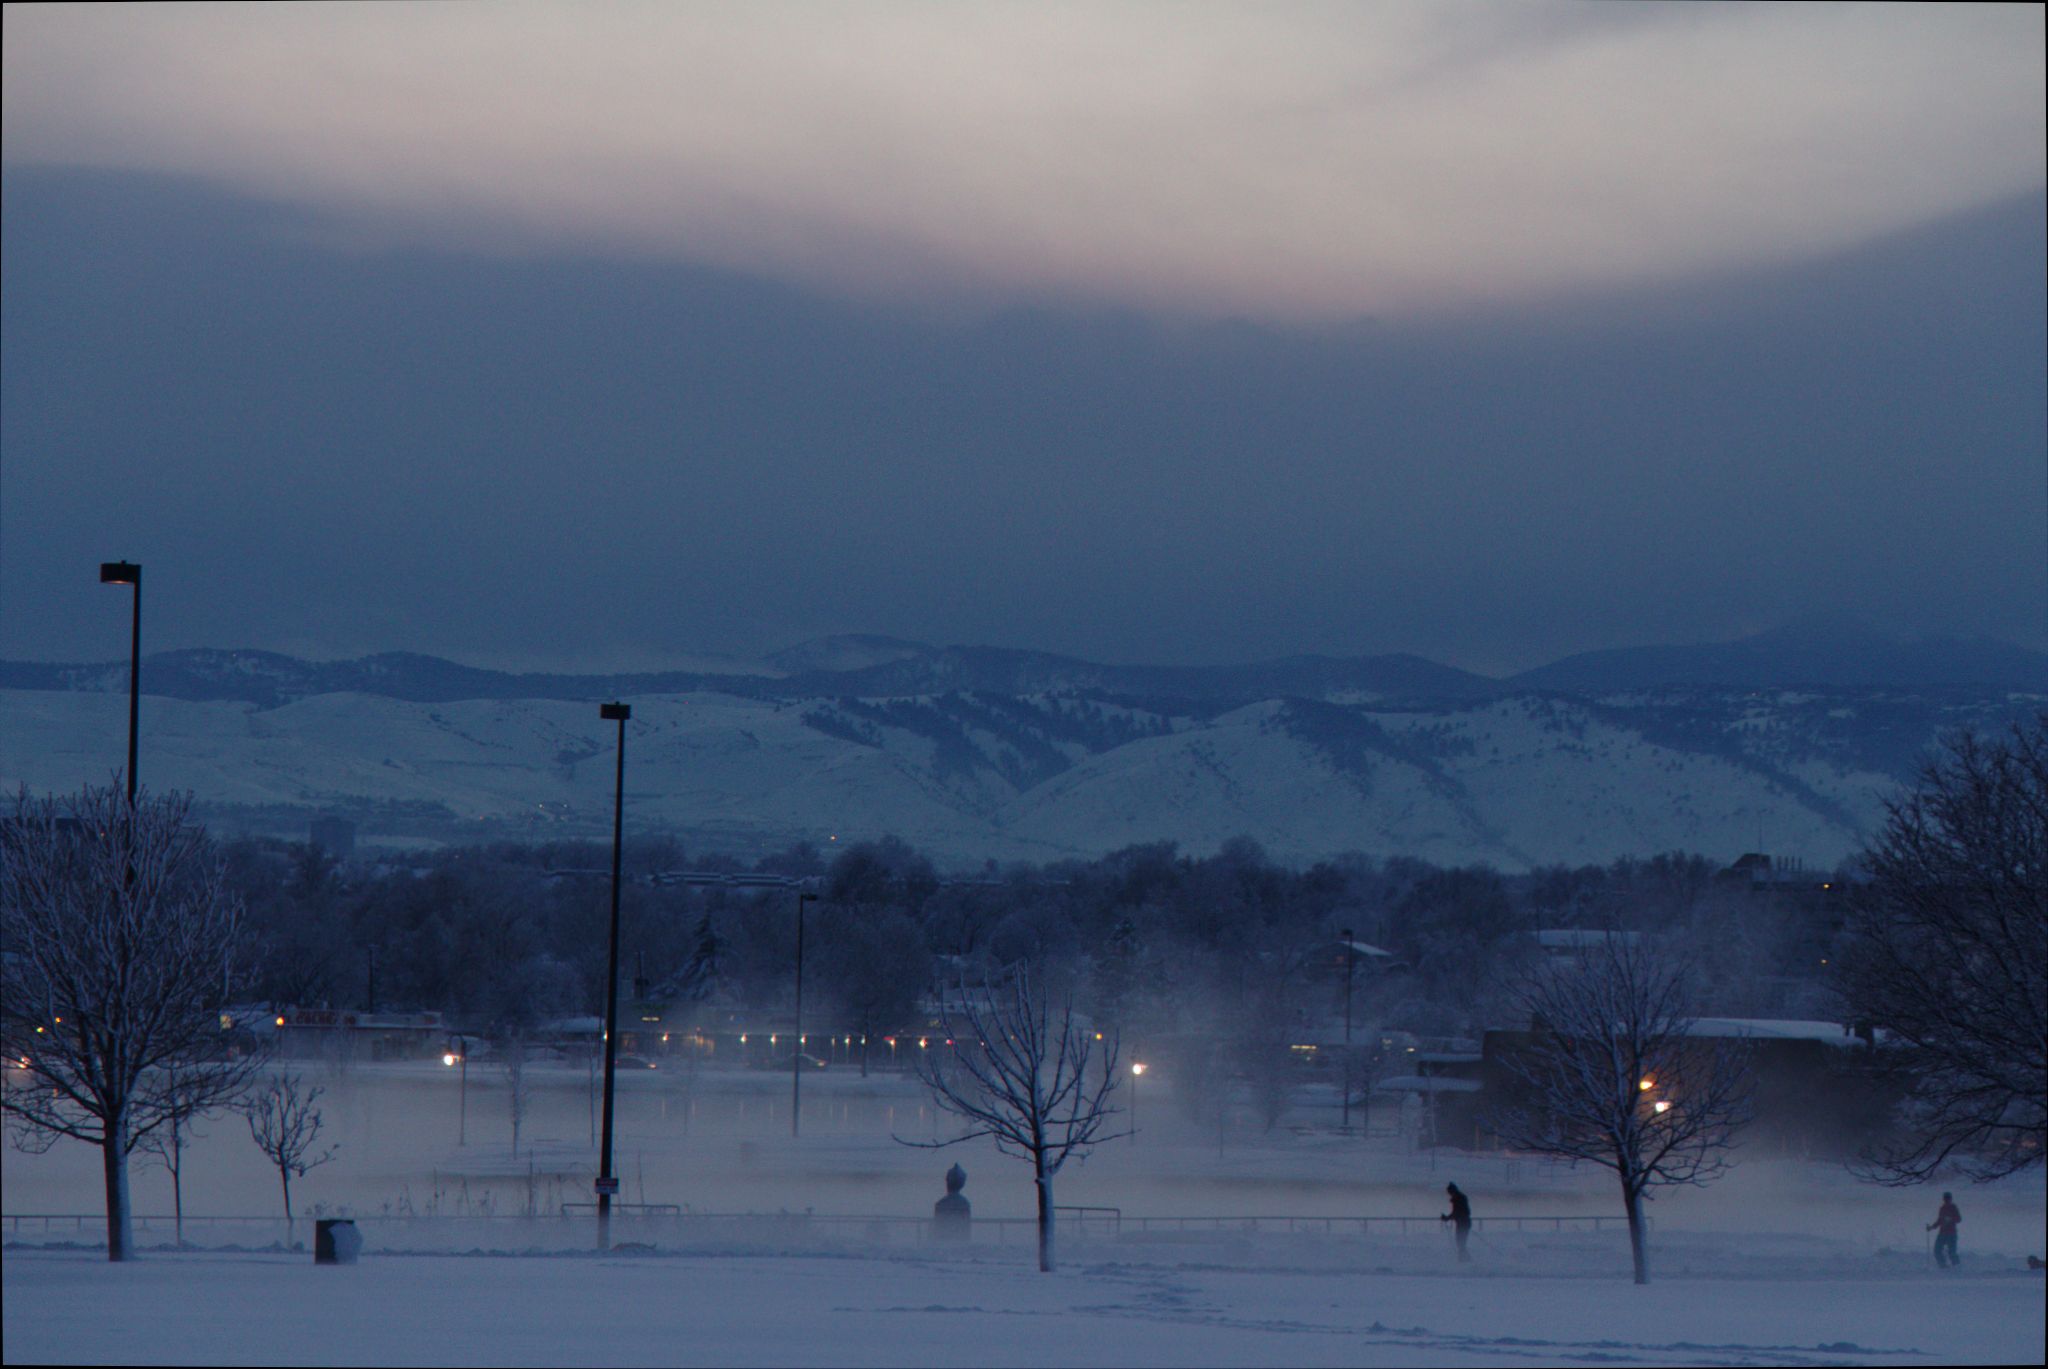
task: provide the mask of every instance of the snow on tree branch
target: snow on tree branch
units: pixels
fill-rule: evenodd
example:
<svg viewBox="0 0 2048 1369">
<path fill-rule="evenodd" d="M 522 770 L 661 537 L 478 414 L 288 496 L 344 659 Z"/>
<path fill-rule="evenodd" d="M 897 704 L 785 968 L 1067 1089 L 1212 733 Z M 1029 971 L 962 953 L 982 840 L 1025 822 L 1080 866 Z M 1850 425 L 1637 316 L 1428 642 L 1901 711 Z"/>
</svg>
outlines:
<svg viewBox="0 0 2048 1369">
<path fill-rule="evenodd" d="M 1516 999 L 1532 1020 L 1529 1041 L 1501 1057 L 1521 1099 L 1496 1106 L 1491 1126 L 1508 1146 L 1596 1164 L 1614 1171 L 1623 1193 L 1638 1284 L 1648 1280 L 1640 1205 L 1663 1186 L 1707 1184 L 1726 1171 L 1735 1134 L 1751 1117 L 1754 1088 L 1743 1042 L 1697 1037 L 1687 1004 L 1687 969 L 1621 933 L 1612 933 L 1575 968 L 1538 970 L 1522 984 Z"/>
<path fill-rule="evenodd" d="M 204 832 L 189 822 L 190 797 L 140 795 L 132 806 L 121 789 L 108 785 L 63 798 L 33 799 L 23 790 L 0 833 L 0 1047 L 27 1075 L 26 1085 L 7 1088 L 0 1101 L 11 1126 L 24 1138 L 71 1138 L 102 1147 L 108 1200 L 110 1259 L 124 1259 L 129 1246 L 126 1156 L 146 1137 L 177 1119 L 234 1101 L 245 1089 L 255 1062 L 230 1054 L 218 1017 L 232 979 L 240 925 L 240 905 L 225 891 L 222 864 Z"/>
<path fill-rule="evenodd" d="M 945 1141 L 902 1143 L 934 1149 L 988 1136 L 1002 1154 L 1031 1161 L 1038 1191 L 1041 1270 L 1053 1269 L 1052 1182 L 1068 1158 L 1129 1132 L 1104 1133 L 1120 1111 L 1108 1101 L 1120 1083 L 1117 1067 L 1119 1040 L 1113 1032 L 1102 1045 L 1099 1073 L 1090 1078 L 1097 1042 L 1094 1030 L 1077 1019 L 1070 1002 L 1055 1015 L 1048 994 L 1033 985 L 1028 970 L 1019 965 L 1003 985 L 968 990 L 962 984 L 942 1008 L 942 1029 L 953 1045 L 924 1052 L 916 1061 L 916 1072 L 939 1107 L 967 1124 L 961 1134 Z"/>
</svg>

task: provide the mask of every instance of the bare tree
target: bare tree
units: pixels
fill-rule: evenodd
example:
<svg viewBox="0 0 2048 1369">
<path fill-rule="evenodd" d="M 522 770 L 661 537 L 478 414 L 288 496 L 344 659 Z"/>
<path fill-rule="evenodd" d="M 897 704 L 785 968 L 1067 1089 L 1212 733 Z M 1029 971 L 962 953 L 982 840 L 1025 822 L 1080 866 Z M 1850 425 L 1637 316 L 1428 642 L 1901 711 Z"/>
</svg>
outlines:
<svg viewBox="0 0 2048 1369">
<path fill-rule="evenodd" d="M 1854 1017 L 1883 1030 L 1880 1055 L 1896 1063 L 1904 1092 L 1898 1135 L 1866 1153 L 1871 1175 L 1895 1185 L 1922 1182 L 1953 1157 L 1978 1181 L 2041 1164 L 2048 1141 L 2048 712 L 1992 741 L 1964 733 L 1922 768 L 1918 790 L 1890 807 L 1887 825 L 1864 854 L 1869 883 L 1859 892 L 1845 961 L 1844 994 Z"/>
<path fill-rule="evenodd" d="M 1090 1079 L 1096 1032 L 1077 1022 L 1070 1002 L 1055 1017 L 1048 993 L 1034 987 L 1026 970 L 1019 966 L 1004 986 L 959 991 L 942 1009 L 942 1028 L 955 1045 L 921 1053 L 915 1069 L 939 1108 L 964 1120 L 968 1129 L 947 1141 L 898 1141 L 924 1148 L 938 1148 L 989 1136 L 1002 1154 L 1031 1161 L 1037 1194 L 1040 1269 L 1054 1270 L 1054 1179 L 1068 1158 L 1128 1132 L 1103 1135 L 1103 1127 L 1121 1111 L 1108 1103 L 1120 1081 L 1117 1066 L 1119 1043 L 1114 1031 L 1103 1044 L 1099 1073 Z"/>
<path fill-rule="evenodd" d="M 255 1061 L 228 1053 L 219 1011 L 232 977 L 241 907 L 225 890 L 220 856 L 201 830 L 189 822 L 189 796 L 140 794 L 132 805 L 120 787 L 106 785 L 60 799 L 18 796 L 14 818 L 0 826 L 0 1025 L 6 1057 L 21 1064 L 27 1082 L 0 1097 L 18 1135 L 82 1140 L 102 1148 L 110 1260 L 125 1260 L 133 1247 L 127 1157 L 145 1139 L 180 1116 L 231 1103 L 245 1091 Z"/>
<path fill-rule="evenodd" d="M 1664 961 L 1640 943 L 1616 933 L 1572 968 L 1536 973 L 1521 984 L 1516 998 L 1532 1019 L 1531 1038 L 1523 1048 L 1505 1053 L 1502 1064 L 1521 1086 L 1523 1100 L 1496 1107 L 1490 1125 L 1507 1145 L 1600 1165 L 1614 1171 L 1624 1195 L 1636 1284 L 1649 1282 L 1642 1204 L 1661 1186 L 1706 1185 L 1725 1171 L 1735 1132 L 1750 1118 L 1753 1083 L 1742 1042 L 1697 1038 L 1686 1004 L 1684 963 Z"/>
<path fill-rule="evenodd" d="M 185 1154 L 195 1136 L 192 1124 L 207 1111 L 206 1100 L 195 1095 L 181 1062 L 166 1067 L 165 1092 L 168 1102 L 165 1123 L 139 1139 L 136 1148 L 155 1157 L 165 1168 L 173 1184 L 175 1243 L 181 1250 L 184 1245 L 182 1231 L 182 1171 Z"/>
<path fill-rule="evenodd" d="M 332 1159 L 337 1147 L 315 1150 L 323 1119 L 315 1103 L 325 1090 L 318 1086 L 307 1087 L 299 1076 L 285 1071 L 273 1077 L 267 1085 L 253 1094 L 243 1105 L 254 1141 L 280 1173 L 287 1227 L 287 1245 L 291 1242 L 293 1217 L 290 1196 L 290 1180 Z"/>
</svg>

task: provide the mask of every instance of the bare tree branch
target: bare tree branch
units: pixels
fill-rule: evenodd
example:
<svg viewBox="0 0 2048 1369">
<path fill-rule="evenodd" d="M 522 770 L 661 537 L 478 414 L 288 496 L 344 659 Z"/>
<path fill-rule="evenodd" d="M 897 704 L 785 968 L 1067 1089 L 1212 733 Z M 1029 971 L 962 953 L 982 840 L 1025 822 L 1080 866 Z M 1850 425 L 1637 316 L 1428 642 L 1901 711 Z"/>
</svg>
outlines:
<svg viewBox="0 0 2048 1369">
<path fill-rule="evenodd" d="M 1522 1087 L 1523 1102 L 1505 1102 L 1494 1109 L 1490 1125 L 1509 1146 L 1600 1165 L 1614 1171 L 1623 1193 L 1637 1283 L 1649 1282 L 1641 1206 L 1659 1186 L 1706 1185 L 1726 1171 L 1735 1133 L 1752 1115 L 1753 1085 L 1742 1042 L 1698 1038 L 1686 1002 L 1686 968 L 1682 962 L 1666 962 L 1632 938 L 1614 932 L 1575 969 L 1537 971 L 1521 985 L 1516 998 L 1531 1017 L 1532 1035 L 1526 1047 L 1506 1053 L 1501 1062 Z"/>
<path fill-rule="evenodd" d="M 220 859 L 202 831 L 189 823 L 189 797 L 140 795 L 131 807 L 121 787 L 107 785 L 61 799 L 17 798 L 14 816 L 0 828 L 0 1042 L 26 1081 L 0 1093 L 0 1104 L 19 1137 L 74 1138 L 102 1148 L 111 1260 L 124 1259 L 131 1245 L 126 1157 L 145 1137 L 191 1114 L 231 1103 L 244 1092 L 255 1062 L 229 1053 L 219 1014 L 232 978 L 240 921 L 240 905 L 226 892 Z"/>
<path fill-rule="evenodd" d="M 337 1147 L 315 1150 L 323 1123 L 316 1102 L 324 1091 L 320 1086 L 307 1087 L 298 1075 L 287 1072 L 274 1077 L 242 1105 L 254 1140 L 280 1174 L 289 1243 L 292 1223 L 290 1180 L 332 1159 Z"/>
<path fill-rule="evenodd" d="M 1070 1002 L 1055 1016 L 1047 994 L 1033 986 L 1028 971 L 1019 965 L 1004 986 L 967 990 L 963 985 L 942 1009 L 942 1027 L 953 1047 L 925 1052 L 916 1062 L 916 1072 L 939 1108 L 963 1120 L 967 1129 L 947 1141 L 898 1141 L 923 1148 L 940 1148 L 983 1137 L 991 1138 L 1000 1153 L 1031 1161 L 1037 1190 L 1041 1270 L 1054 1269 L 1053 1180 L 1069 1157 L 1130 1133 L 1103 1130 L 1122 1111 L 1108 1102 L 1120 1082 L 1117 1069 L 1119 1039 L 1113 1032 L 1102 1046 L 1100 1073 L 1090 1078 L 1096 1043 L 1094 1031 L 1077 1021 Z"/>
<path fill-rule="evenodd" d="M 2048 1142 L 2048 712 L 1991 742 L 1963 732 L 1922 769 L 1918 790 L 1890 807 L 1886 828 L 1864 853 L 1869 879 L 1857 901 L 1843 987 L 1852 1014 L 1881 1030 L 1880 1053 L 1892 1062 L 1904 1087 L 1896 1134 L 1865 1155 L 1869 1176 L 1897 1185 L 1926 1181 L 1951 1160 L 1980 1182 L 2042 1163 Z"/>
</svg>

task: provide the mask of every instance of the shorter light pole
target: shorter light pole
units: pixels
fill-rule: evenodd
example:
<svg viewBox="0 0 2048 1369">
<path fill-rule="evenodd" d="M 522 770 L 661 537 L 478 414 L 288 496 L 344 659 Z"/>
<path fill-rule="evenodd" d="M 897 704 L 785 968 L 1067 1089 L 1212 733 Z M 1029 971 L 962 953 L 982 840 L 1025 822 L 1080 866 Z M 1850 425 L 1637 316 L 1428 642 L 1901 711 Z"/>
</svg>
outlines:
<svg viewBox="0 0 2048 1369">
<path fill-rule="evenodd" d="M 1342 1119 L 1342 1126 L 1348 1130 L 1352 1080 L 1352 1003 L 1353 971 L 1355 963 L 1355 945 L 1353 929 L 1346 927 L 1341 932 L 1345 948 L 1346 977 L 1345 981 L 1344 1052 Z"/>
<path fill-rule="evenodd" d="M 1138 1081 L 1146 1071 L 1147 1066 L 1141 1062 L 1134 1061 L 1131 1066 L 1132 1082 L 1132 1130 L 1134 1140 L 1138 1127 Z"/>
<path fill-rule="evenodd" d="M 131 664 L 127 778 L 127 798 L 132 809 L 137 796 L 138 733 L 139 727 L 139 665 L 141 568 L 139 564 L 122 561 L 100 564 L 100 582 L 104 584 L 126 584 L 133 588 L 133 603 L 131 633 Z"/>
<path fill-rule="evenodd" d="M 611 1199 L 619 1184 L 612 1172 L 617 1001 L 622 843 L 623 784 L 625 757 L 626 723 L 631 715 L 630 705 L 614 702 L 600 705 L 601 720 L 618 722 L 618 747 L 615 795 L 615 822 L 612 866 L 611 905 L 605 1023 L 602 1127 L 599 1176 L 596 1182 L 598 1205 L 598 1248 L 609 1249 Z"/>
<path fill-rule="evenodd" d="M 804 932 L 804 905 L 818 900 L 818 895 L 800 891 L 798 899 L 796 934 L 795 989 L 795 1023 L 792 1065 L 792 1137 L 800 1135 L 800 1098 L 803 1056 L 802 1007 Z"/>
</svg>

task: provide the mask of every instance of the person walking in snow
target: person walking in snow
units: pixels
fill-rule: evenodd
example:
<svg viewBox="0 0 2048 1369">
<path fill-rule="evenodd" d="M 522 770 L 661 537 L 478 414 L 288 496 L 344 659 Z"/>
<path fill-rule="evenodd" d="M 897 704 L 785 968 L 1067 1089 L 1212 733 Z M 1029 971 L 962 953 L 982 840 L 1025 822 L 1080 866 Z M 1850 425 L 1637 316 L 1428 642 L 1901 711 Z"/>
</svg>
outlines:
<svg viewBox="0 0 2048 1369">
<path fill-rule="evenodd" d="M 1934 1258 L 1938 1267 L 1952 1268 L 1960 1264 L 1957 1251 L 1958 1229 L 1961 1218 L 1959 1209 L 1954 1202 L 1952 1193 L 1944 1192 L 1943 1201 L 1936 1218 L 1926 1229 L 1937 1232 L 1933 1247 Z"/>
<path fill-rule="evenodd" d="M 1448 1183 L 1446 1188 L 1451 1210 L 1441 1216 L 1440 1220 L 1452 1224 L 1455 1234 L 1458 1261 L 1469 1262 L 1468 1239 L 1472 1224 L 1471 1210 L 1468 1198 L 1455 1183 Z"/>
</svg>

